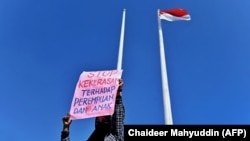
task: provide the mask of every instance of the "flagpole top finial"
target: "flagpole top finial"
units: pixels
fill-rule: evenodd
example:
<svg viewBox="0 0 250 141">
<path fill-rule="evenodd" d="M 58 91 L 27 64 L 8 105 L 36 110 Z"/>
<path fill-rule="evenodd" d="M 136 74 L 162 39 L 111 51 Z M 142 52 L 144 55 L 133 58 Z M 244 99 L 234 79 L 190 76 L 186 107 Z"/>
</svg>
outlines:
<svg viewBox="0 0 250 141">
<path fill-rule="evenodd" d="M 124 11 L 126 11 L 125 7 L 123 10 Z"/>
</svg>

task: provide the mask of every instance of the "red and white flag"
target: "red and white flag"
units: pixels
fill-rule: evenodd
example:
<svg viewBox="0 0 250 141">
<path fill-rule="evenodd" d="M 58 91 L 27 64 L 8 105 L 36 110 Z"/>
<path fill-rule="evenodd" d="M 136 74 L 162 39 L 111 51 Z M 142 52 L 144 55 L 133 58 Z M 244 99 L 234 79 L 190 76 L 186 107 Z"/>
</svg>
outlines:
<svg viewBox="0 0 250 141">
<path fill-rule="evenodd" d="M 159 18 L 164 20 L 171 21 L 187 20 L 191 20 L 191 17 L 188 12 L 184 9 L 179 8 L 175 8 L 175 9 L 164 10 L 160 10 L 159 13 Z"/>
</svg>

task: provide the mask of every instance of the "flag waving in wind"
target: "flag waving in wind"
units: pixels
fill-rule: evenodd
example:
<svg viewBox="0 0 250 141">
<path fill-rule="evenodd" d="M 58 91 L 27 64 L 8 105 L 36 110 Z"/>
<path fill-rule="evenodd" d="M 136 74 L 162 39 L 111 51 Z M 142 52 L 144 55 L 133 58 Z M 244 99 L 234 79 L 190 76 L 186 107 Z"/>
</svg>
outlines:
<svg viewBox="0 0 250 141">
<path fill-rule="evenodd" d="M 175 9 L 164 10 L 160 10 L 159 15 L 160 19 L 161 19 L 169 21 L 173 21 L 186 20 L 191 20 L 191 18 L 188 12 L 184 9 L 179 8 L 175 8 Z"/>
</svg>

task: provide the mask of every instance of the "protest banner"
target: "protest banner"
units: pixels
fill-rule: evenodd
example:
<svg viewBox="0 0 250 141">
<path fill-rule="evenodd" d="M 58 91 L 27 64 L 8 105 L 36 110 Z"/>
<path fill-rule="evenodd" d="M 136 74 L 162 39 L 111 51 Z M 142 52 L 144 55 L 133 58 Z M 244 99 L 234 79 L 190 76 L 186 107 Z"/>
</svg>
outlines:
<svg viewBox="0 0 250 141">
<path fill-rule="evenodd" d="M 119 85 L 118 81 L 121 77 L 122 73 L 122 70 L 107 70 L 103 71 L 87 71 L 89 72 L 83 71 L 81 74 L 77 83 L 72 101 L 70 110 L 71 120 L 89 118 L 98 116 L 109 115 L 113 114 L 114 110 L 116 95 L 117 90 Z"/>
</svg>

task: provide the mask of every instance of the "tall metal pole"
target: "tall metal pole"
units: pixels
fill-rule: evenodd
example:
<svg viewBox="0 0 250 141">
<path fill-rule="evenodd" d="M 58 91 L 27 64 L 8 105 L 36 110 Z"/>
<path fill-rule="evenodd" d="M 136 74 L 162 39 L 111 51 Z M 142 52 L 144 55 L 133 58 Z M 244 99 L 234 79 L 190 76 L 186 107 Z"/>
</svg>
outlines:
<svg viewBox="0 0 250 141">
<path fill-rule="evenodd" d="M 167 73 L 167 69 L 165 60 L 165 56 L 164 45 L 162 29 L 161 25 L 161 21 L 159 17 L 159 10 L 158 8 L 157 14 L 158 22 L 159 34 L 160 52 L 161 68 L 162 84 L 163 96 L 164 112 L 165 124 L 170 125 L 172 125 L 173 124 L 172 115 L 170 99 L 169 89 L 168 82 Z"/>
<path fill-rule="evenodd" d="M 121 30 L 120 40 L 119 51 L 118 56 L 117 69 L 120 70 L 122 69 L 122 62 L 123 52 L 124 38 L 125 23 L 125 19 L 126 9 L 123 9 L 122 23 Z"/>
</svg>

